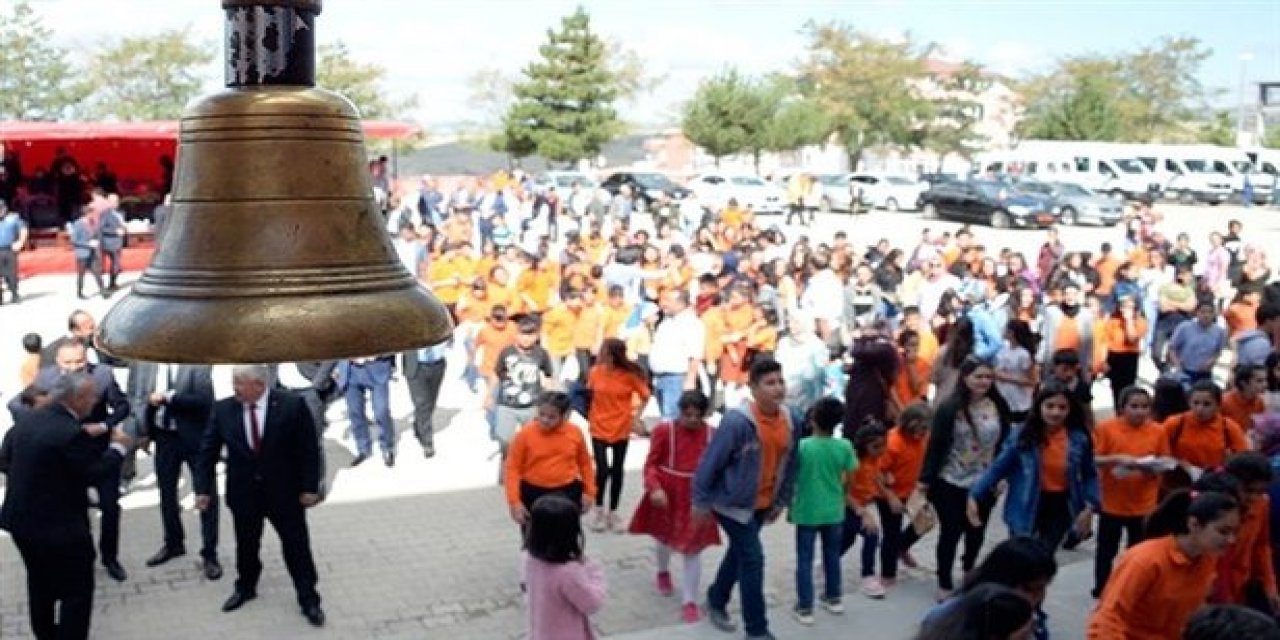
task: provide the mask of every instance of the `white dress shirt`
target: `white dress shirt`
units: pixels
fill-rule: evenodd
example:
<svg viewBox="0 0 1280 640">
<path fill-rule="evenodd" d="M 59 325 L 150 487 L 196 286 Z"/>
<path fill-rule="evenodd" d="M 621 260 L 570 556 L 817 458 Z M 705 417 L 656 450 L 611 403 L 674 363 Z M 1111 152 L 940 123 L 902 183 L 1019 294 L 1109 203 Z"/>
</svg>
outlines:
<svg viewBox="0 0 1280 640">
<path fill-rule="evenodd" d="M 649 357 L 650 368 L 654 374 L 684 374 L 688 372 L 690 359 L 701 359 L 705 351 L 705 327 L 692 308 L 687 309 L 671 318 L 664 319 L 655 330 Z"/>
<path fill-rule="evenodd" d="M 254 403 L 255 407 L 254 412 L 256 415 L 260 439 L 265 439 L 265 425 L 267 404 L 270 392 L 268 390 Z M 250 409 L 248 404 L 242 404 L 242 421 L 245 432 L 246 441 L 252 450 L 254 443 L 253 425 L 249 413 Z"/>
</svg>

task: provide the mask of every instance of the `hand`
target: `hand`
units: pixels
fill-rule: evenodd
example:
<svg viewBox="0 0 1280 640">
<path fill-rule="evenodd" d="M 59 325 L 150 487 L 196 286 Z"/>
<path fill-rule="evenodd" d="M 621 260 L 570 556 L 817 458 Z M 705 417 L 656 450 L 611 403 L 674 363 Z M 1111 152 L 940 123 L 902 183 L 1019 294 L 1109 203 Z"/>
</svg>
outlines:
<svg viewBox="0 0 1280 640">
<path fill-rule="evenodd" d="M 685 391 L 693 390 L 697 388 L 697 383 L 696 378 L 686 376 L 684 383 L 681 389 Z"/>
<path fill-rule="evenodd" d="M 509 512 L 511 517 L 514 522 L 520 525 L 523 525 L 527 523 L 529 516 L 528 510 L 521 504 L 510 505 Z"/>
<path fill-rule="evenodd" d="M 81 426 L 82 431 L 92 437 L 97 437 L 107 433 L 109 428 L 104 423 L 89 423 Z"/>
<path fill-rule="evenodd" d="M 895 496 L 891 496 L 888 500 L 888 502 L 891 512 L 895 514 L 901 514 L 905 511 L 905 506 L 902 501 Z"/>
<path fill-rule="evenodd" d="M 1086 538 L 1091 534 L 1092 528 L 1092 510 L 1086 507 L 1076 518 L 1075 526 L 1075 530 L 1078 536 L 1082 539 Z"/>
<path fill-rule="evenodd" d="M 197 510 L 203 512 L 207 510 L 211 504 L 211 497 L 208 495 L 196 495 L 195 500 L 195 506 Z"/>
<path fill-rule="evenodd" d="M 127 448 L 132 447 L 134 442 L 133 438 L 121 429 L 117 428 L 112 428 L 110 431 L 110 439 L 112 443 L 121 445 Z"/>
<path fill-rule="evenodd" d="M 580 511 L 582 514 L 586 514 L 590 512 L 592 507 L 592 496 L 588 496 L 584 494 L 580 500 Z"/>
<path fill-rule="evenodd" d="M 159 406 L 167 402 L 167 397 L 165 393 L 158 392 L 154 392 L 148 396 L 148 403 L 152 406 Z"/>
<path fill-rule="evenodd" d="M 978 503 L 972 498 L 967 499 L 966 511 L 966 515 L 970 525 L 976 528 L 982 525 L 980 510 Z"/>
<path fill-rule="evenodd" d="M 309 508 L 319 503 L 320 499 L 319 495 L 315 493 L 304 492 L 300 494 L 299 501 L 304 508 Z"/>
<path fill-rule="evenodd" d="M 151 439 L 146 437 L 141 437 L 137 442 L 137 449 L 141 450 L 151 456 Z"/>
<path fill-rule="evenodd" d="M 493 395 L 487 393 L 483 405 L 484 411 L 489 411 L 493 409 L 494 403 Z"/>
<path fill-rule="evenodd" d="M 666 508 L 669 504 L 667 495 L 662 488 L 656 488 L 649 493 L 649 499 L 652 505 L 659 508 Z"/>
</svg>

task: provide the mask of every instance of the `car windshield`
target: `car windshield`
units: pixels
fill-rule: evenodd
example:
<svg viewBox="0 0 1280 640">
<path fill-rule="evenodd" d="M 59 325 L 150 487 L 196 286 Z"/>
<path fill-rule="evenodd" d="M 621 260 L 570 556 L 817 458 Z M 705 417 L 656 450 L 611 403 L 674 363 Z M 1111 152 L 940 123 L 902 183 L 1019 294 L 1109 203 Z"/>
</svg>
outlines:
<svg viewBox="0 0 1280 640">
<path fill-rule="evenodd" d="M 673 182 L 663 174 L 651 173 L 635 173 L 633 175 L 637 184 L 646 189 L 669 189 L 675 186 Z"/>
<path fill-rule="evenodd" d="M 744 186 L 763 186 L 764 182 L 760 178 L 749 176 L 734 176 L 730 178 L 730 182 L 735 185 Z"/>
<path fill-rule="evenodd" d="M 1121 169 L 1121 171 L 1131 174 L 1136 174 L 1143 173 L 1146 168 L 1146 165 L 1140 161 L 1135 159 L 1121 158 L 1113 160 L 1113 164 Z"/>
<path fill-rule="evenodd" d="M 1028 193 L 1047 194 L 1051 194 L 1051 188 L 1047 185 L 1036 183 L 1020 183 L 1016 186 L 1019 191 Z"/>
<path fill-rule="evenodd" d="M 1004 185 L 998 183 L 984 182 L 976 182 L 972 185 L 981 194 L 987 197 L 995 199 L 1000 199 L 1003 195 L 1007 195 L 1010 190 Z"/>
<path fill-rule="evenodd" d="M 1256 169 L 1252 163 L 1247 161 L 1234 161 L 1230 163 L 1235 169 L 1237 171 L 1244 174 L 1251 174 L 1256 173 Z"/>
<path fill-rule="evenodd" d="M 1059 193 L 1064 196 L 1084 197 L 1091 196 L 1094 194 L 1089 190 L 1076 184 L 1062 184 L 1057 186 Z"/>
<path fill-rule="evenodd" d="M 597 185 L 594 180 L 584 175 L 578 174 L 561 174 L 554 177 L 557 188 L 571 188 L 575 182 L 584 188 L 595 188 Z"/>
<path fill-rule="evenodd" d="M 912 180 L 903 177 L 895 176 L 888 176 L 885 180 L 891 184 L 895 185 L 904 186 L 912 186 L 916 184 L 916 182 Z"/>
<path fill-rule="evenodd" d="M 1186 160 L 1184 163 L 1188 170 L 1195 173 L 1210 173 L 1211 171 L 1210 163 L 1203 160 Z"/>
<path fill-rule="evenodd" d="M 847 186 L 848 182 L 848 178 L 844 175 L 840 174 L 828 174 L 817 177 L 820 183 L 826 186 Z"/>
</svg>

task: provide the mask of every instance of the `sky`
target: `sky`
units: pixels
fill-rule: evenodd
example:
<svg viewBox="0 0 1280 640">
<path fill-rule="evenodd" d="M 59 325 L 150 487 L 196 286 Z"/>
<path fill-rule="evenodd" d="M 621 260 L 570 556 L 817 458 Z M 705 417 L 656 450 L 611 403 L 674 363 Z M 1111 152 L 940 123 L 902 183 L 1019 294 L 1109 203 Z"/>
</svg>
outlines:
<svg viewBox="0 0 1280 640">
<path fill-rule="evenodd" d="M 621 107 L 624 117 L 635 124 L 652 125 L 673 122 L 681 102 L 692 95 L 699 81 L 731 65 L 753 74 L 790 69 L 803 54 L 804 40 L 799 31 L 806 21 L 842 20 L 863 31 L 886 37 L 911 37 L 940 45 L 948 58 L 974 60 L 1001 74 L 1017 76 L 1045 69 L 1061 57 L 1094 52 L 1111 53 L 1135 49 L 1165 36 L 1193 35 L 1214 51 L 1201 70 L 1202 84 L 1221 91 L 1218 105 L 1239 105 L 1242 72 L 1247 84 L 1280 80 L 1280 0 L 1112 0 L 935 1 L 923 0 L 405 0 L 326 0 L 316 25 L 319 43 L 342 40 L 359 59 L 383 65 L 388 71 L 387 88 L 394 96 L 416 95 L 420 106 L 411 116 L 436 133 L 484 119 L 468 101 L 472 93 L 468 80 L 479 69 L 496 68 L 514 75 L 535 54 L 548 29 L 581 3 L 590 13 L 596 30 L 640 54 L 649 72 L 664 79 L 653 92 Z M 34 0 L 33 6 L 55 32 L 55 41 L 75 53 L 111 37 L 189 26 L 194 37 L 221 43 L 222 17 L 219 0 Z M 209 68 L 209 89 L 220 86 L 220 67 Z"/>
</svg>

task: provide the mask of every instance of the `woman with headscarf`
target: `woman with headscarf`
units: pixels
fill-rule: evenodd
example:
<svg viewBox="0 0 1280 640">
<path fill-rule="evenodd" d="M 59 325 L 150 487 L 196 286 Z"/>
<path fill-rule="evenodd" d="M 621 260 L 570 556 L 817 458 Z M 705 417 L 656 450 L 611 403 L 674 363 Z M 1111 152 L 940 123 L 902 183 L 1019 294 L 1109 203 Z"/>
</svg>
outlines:
<svg viewBox="0 0 1280 640">
<path fill-rule="evenodd" d="M 851 439 L 853 435 L 870 417 L 882 424 L 893 424 L 900 407 L 895 406 L 891 391 L 896 378 L 900 359 L 898 351 L 885 324 L 880 322 L 854 336 L 854 341 L 850 354 L 853 360 L 845 387 L 845 409 L 844 434 Z"/>
<path fill-rule="evenodd" d="M 824 371 L 829 358 L 829 350 L 815 332 L 815 323 L 811 314 L 797 310 L 788 315 L 788 335 L 779 340 L 774 356 L 775 360 L 781 364 L 786 387 L 785 403 L 801 416 L 822 396 Z"/>
</svg>

